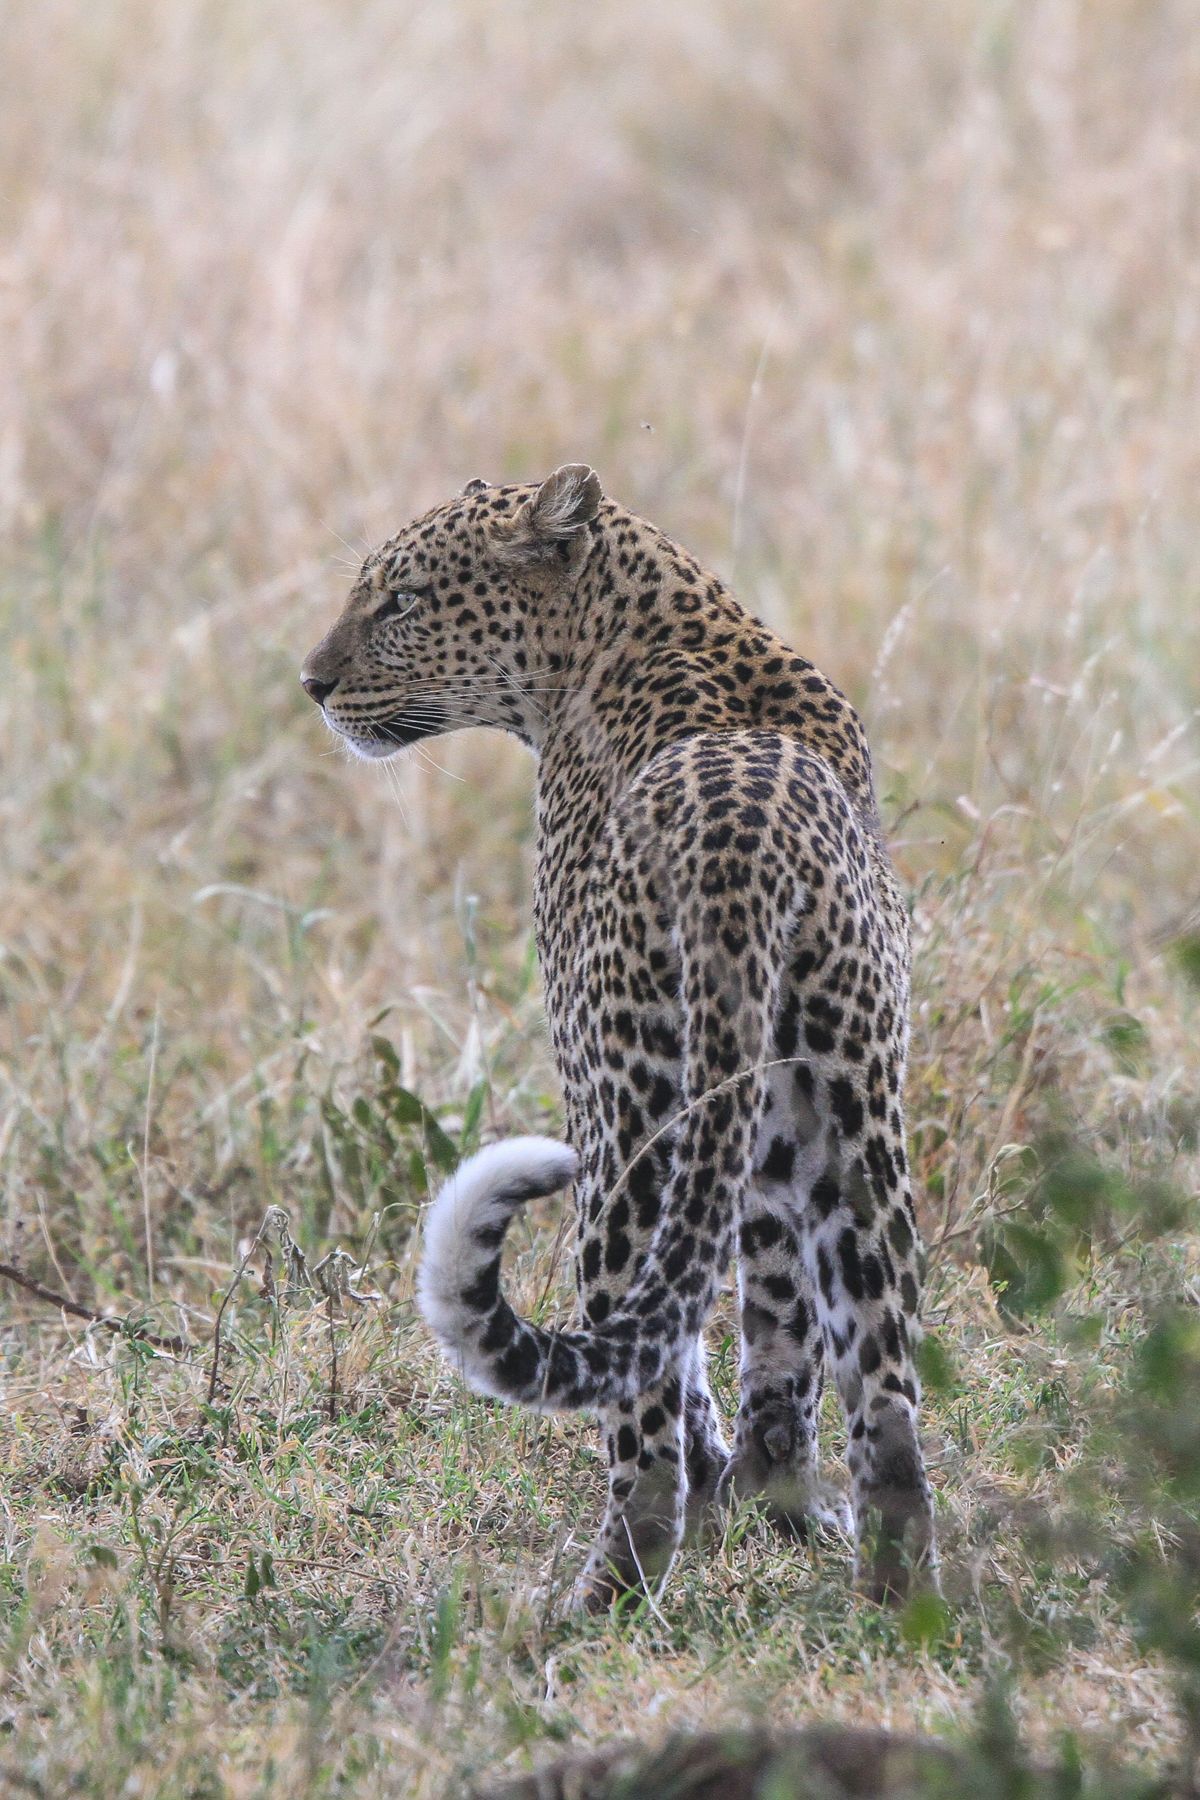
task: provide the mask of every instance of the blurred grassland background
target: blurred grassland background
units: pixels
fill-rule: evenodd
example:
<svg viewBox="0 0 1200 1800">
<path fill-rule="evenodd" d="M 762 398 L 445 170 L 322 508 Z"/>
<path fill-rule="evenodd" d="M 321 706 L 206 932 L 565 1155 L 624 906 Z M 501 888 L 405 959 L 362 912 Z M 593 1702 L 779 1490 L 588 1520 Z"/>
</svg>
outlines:
<svg viewBox="0 0 1200 1800">
<path fill-rule="evenodd" d="M 216 1403 L 206 1410 L 207 1359 L 163 1359 L 3 1291 L 0 1774 L 35 1794 L 437 1793 L 488 1767 L 518 1770 L 562 1742 L 725 1718 L 821 1716 L 953 1732 L 1000 1674 L 1029 1743 L 1166 1767 L 1200 1743 L 1183 1649 L 1135 1612 L 1085 1547 L 1045 1548 L 1083 1470 L 1123 1491 L 1088 1429 L 1124 1393 L 1165 1302 L 1195 1303 L 1200 943 L 1200 31 L 1188 0 L 674 0 L 668 5 L 298 0 L 9 0 L 0 79 L 0 1255 L 73 1298 L 209 1342 L 217 1303 L 269 1203 L 284 1205 L 308 1254 L 369 1248 L 378 1301 L 339 1321 L 339 1394 L 331 1423 L 326 1315 L 236 1288 Z M 536 1423 L 465 1398 L 411 1318 L 413 1227 L 436 1167 L 482 1134 L 556 1123 L 529 933 L 531 763 L 515 745 L 470 733 L 381 771 L 335 756 L 295 678 L 366 548 L 473 476 L 527 479 L 587 459 L 613 494 L 684 541 L 847 691 L 866 716 L 896 858 L 914 896 L 917 961 L 910 1113 L 938 1327 L 927 1435 L 947 1554 L 947 1608 L 905 1623 L 855 1604 L 842 1551 L 780 1547 L 745 1513 L 709 1557 L 686 1556 L 659 1617 L 564 1624 L 555 1605 L 601 1501 L 588 1422 Z M 550 1206 L 517 1245 L 516 1293 L 549 1318 L 569 1312 L 571 1283 Z M 725 1402 L 736 1385 L 727 1306 L 714 1335 Z"/>
</svg>

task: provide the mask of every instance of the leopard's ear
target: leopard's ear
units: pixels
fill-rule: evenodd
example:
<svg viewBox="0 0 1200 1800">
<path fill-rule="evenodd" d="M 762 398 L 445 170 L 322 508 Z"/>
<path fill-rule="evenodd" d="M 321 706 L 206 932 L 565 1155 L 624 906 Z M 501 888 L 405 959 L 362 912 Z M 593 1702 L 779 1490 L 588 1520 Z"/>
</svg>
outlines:
<svg viewBox="0 0 1200 1800">
<path fill-rule="evenodd" d="M 589 465 L 567 464 L 558 469 L 544 481 L 524 510 L 524 523 L 533 536 L 551 544 L 569 538 L 596 517 L 603 497 L 600 479 Z"/>
<path fill-rule="evenodd" d="M 501 528 L 500 554 L 514 564 L 534 565 L 555 562 L 569 563 L 587 525 L 597 516 L 603 497 L 599 479 L 589 465 L 567 464 L 555 471 Z"/>
<path fill-rule="evenodd" d="M 461 495 L 465 497 L 474 495 L 487 490 L 492 484 L 482 477 L 478 477 L 470 479 L 461 490 Z"/>
</svg>

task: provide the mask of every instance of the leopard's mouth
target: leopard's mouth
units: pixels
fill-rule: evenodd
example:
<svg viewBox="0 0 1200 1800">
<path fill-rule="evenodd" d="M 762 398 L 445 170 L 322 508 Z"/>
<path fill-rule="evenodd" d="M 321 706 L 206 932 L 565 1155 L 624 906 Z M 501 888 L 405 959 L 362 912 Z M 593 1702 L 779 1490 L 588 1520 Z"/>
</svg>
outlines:
<svg viewBox="0 0 1200 1800">
<path fill-rule="evenodd" d="M 444 718 L 430 709 L 424 709 L 420 720 L 398 713 L 385 720 L 372 722 L 366 729 L 356 729 L 325 714 L 327 723 L 347 744 L 354 754 L 364 760 L 387 760 L 417 741 L 437 734 L 444 729 Z"/>
</svg>

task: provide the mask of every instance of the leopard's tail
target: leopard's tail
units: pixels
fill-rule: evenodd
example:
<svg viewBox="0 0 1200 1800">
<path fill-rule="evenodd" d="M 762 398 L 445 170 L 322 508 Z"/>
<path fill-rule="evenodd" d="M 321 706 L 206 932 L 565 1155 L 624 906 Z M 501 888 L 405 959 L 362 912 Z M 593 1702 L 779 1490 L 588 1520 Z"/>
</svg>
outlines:
<svg viewBox="0 0 1200 1800">
<path fill-rule="evenodd" d="M 562 1190 L 577 1174 L 575 1151 L 550 1138 L 530 1136 L 505 1140 L 472 1156 L 445 1182 L 425 1216 L 423 1257 L 417 1283 L 417 1306 L 448 1358 L 476 1391 L 542 1411 L 576 1410 L 634 1397 L 644 1388 L 648 1371 L 640 1367 L 638 1320 L 614 1315 L 604 1326 L 585 1330 L 547 1330 L 516 1314 L 500 1288 L 502 1243 L 513 1215 L 524 1202 Z"/>
</svg>

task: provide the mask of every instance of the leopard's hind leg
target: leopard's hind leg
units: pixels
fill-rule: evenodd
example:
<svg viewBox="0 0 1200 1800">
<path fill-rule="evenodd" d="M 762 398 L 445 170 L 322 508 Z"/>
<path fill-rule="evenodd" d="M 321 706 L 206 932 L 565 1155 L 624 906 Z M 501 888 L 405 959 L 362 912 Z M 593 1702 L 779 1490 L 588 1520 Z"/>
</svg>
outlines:
<svg viewBox="0 0 1200 1800">
<path fill-rule="evenodd" d="M 824 1345 L 817 1294 L 804 1257 L 802 1212 L 820 1154 L 819 1123 L 812 1102 L 812 1077 L 807 1065 L 788 1059 L 770 1069 L 752 1185 L 744 1198 L 739 1231 L 738 1283 L 741 1306 L 741 1394 L 734 1448 L 721 1484 L 724 1496 L 762 1498 L 773 1523 L 788 1535 L 807 1537 L 813 1528 L 849 1532 L 851 1511 L 842 1493 L 818 1474 L 817 1424 L 824 1379 Z"/>
<path fill-rule="evenodd" d="M 806 1260 L 817 1290 L 822 1326 L 848 1429 L 848 1456 L 855 1512 L 857 1580 L 871 1598 L 882 1601 L 904 1598 L 914 1571 L 936 1584 L 937 1559 L 931 1494 L 918 1435 L 919 1382 L 913 1352 L 918 1330 L 920 1252 L 901 1143 L 884 1148 L 882 1134 L 868 1133 L 865 1144 L 841 1141 L 832 1146 L 828 1165 L 815 1186 L 804 1235 Z"/>
<path fill-rule="evenodd" d="M 709 1518 L 729 1455 L 707 1379 L 704 1342 L 697 1337 L 677 1375 L 631 1404 L 606 1409 L 601 1421 L 609 1472 L 609 1497 L 602 1532 L 593 1545 L 577 1588 L 576 1601 L 586 1609 L 600 1609 L 625 1593 L 652 1589 L 664 1578 L 685 1534 L 700 1532 Z"/>
<path fill-rule="evenodd" d="M 918 1435 L 919 1381 L 913 1353 L 918 1338 L 922 1255 L 908 1176 L 901 1099 L 904 1048 L 900 1008 L 883 1001 L 878 1014 L 897 1020 L 892 1035 L 880 1028 L 874 1044 L 846 1057 L 847 1037 L 839 1053 L 826 1048 L 819 1028 L 808 1038 L 808 1060 L 798 1071 L 819 1122 L 819 1170 L 810 1165 L 796 1227 L 819 1326 L 845 1415 L 855 1526 L 857 1579 L 868 1594 L 879 1601 L 903 1598 L 914 1574 L 936 1582 L 936 1551 L 931 1494 Z"/>
<path fill-rule="evenodd" d="M 685 1393 L 682 1369 L 633 1401 L 603 1409 L 600 1425 L 608 1463 L 608 1499 L 603 1523 L 576 1584 L 574 1602 L 581 1610 L 601 1610 L 628 1594 L 653 1593 L 667 1575 L 684 1536 L 687 1487 L 684 1410 Z"/>
</svg>

